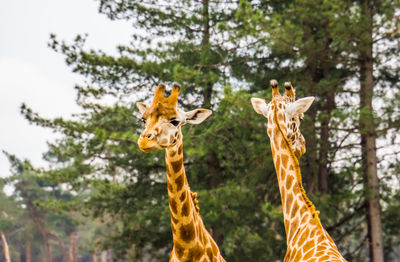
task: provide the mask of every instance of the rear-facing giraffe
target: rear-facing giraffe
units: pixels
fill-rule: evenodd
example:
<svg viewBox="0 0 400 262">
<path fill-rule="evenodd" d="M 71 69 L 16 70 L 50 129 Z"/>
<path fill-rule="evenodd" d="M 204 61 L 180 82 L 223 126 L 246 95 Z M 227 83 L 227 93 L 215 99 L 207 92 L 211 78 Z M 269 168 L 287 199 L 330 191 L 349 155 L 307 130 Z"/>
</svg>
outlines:
<svg viewBox="0 0 400 262">
<path fill-rule="evenodd" d="M 204 225 L 200 216 L 196 198 L 196 193 L 191 192 L 188 183 L 183 163 L 183 151 L 181 126 L 187 123 L 192 124 L 199 124 L 211 114 L 211 110 L 203 109 L 197 109 L 192 111 L 186 112 L 177 107 L 177 101 L 180 88 L 179 84 L 174 84 L 170 97 L 164 98 L 165 86 L 161 83 L 156 89 L 152 105 L 148 106 L 143 103 L 136 103 L 146 124 L 146 128 L 142 133 L 138 141 L 139 148 L 144 152 L 148 152 L 154 148 L 167 150 L 166 151 L 167 185 L 168 189 L 170 213 L 173 236 L 173 249 L 171 253 L 169 261 L 177 262 L 179 261 L 192 262 L 196 261 L 225 262 L 220 253 L 219 249 Z"/>
<path fill-rule="evenodd" d="M 284 222 L 286 234 L 287 250 L 284 260 L 285 262 L 290 261 L 296 262 L 303 261 L 346 261 L 341 255 L 332 239 L 322 226 L 318 217 L 318 212 L 312 203 L 308 198 L 305 191 L 302 186 L 301 174 L 298 160 L 305 152 L 305 141 L 299 129 L 300 121 L 303 117 L 303 113 L 308 110 L 314 100 L 314 97 L 307 97 L 295 101 L 295 91 L 290 83 L 285 83 L 285 95 L 281 96 L 278 89 L 278 84 L 276 80 L 271 80 L 272 94 L 272 101 L 267 105 L 264 99 L 254 98 L 250 99 L 256 112 L 265 116 L 268 120 L 268 125 L 267 132 L 271 142 L 271 148 L 280 191 L 284 216 Z"/>
</svg>

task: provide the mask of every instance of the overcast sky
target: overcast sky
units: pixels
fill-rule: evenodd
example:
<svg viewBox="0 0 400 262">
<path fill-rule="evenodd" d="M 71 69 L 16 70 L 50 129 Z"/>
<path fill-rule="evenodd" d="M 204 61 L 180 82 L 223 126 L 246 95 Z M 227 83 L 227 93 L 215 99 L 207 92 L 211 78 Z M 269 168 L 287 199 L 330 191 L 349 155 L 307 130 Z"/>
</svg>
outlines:
<svg viewBox="0 0 400 262">
<path fill-rule="evenodd" d="M 111 21 L 104 15 L 98 13 L 98 3 L 93 0 L 13 0 L 11 1 L 0 1 L 0 127 L 0 150 L 4 150 L 23 159 L 28 159 L 38 166 L 43 165 L 42 155 L 47 149 L 46 141 L 52 141 L 55 136 L 50 130 L 30 125 L 19 113 L 19 107 L 23 102 L 45 117 L 68 116 L 78 111 L 75 101 L 74 83 L 80 82 L 81 78 L 77 75 L 72 73 L 69 67 L 64 63 L 64 57 L 47 47 L 50 33 L 54 33 L 61 39 L 71 42 L 76 35 L 88 33 L 87 48 L 101 49 L 109 53 L 115 53 L 117 44 L 129 44 L 132 29 L 127 21 Z M 9 176 L 9 164 L 4 154 L 0 152 L 0 176 Z"/>
</svg>

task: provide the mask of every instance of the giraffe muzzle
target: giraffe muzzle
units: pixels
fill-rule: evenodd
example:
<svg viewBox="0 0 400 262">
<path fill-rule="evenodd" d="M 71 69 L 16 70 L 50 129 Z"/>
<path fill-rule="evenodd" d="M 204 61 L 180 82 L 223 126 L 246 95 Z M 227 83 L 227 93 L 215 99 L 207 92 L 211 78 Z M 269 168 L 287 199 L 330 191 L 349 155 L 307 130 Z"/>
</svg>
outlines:
<svg viewBox="0 0 400 262">
<path fill-rule="evenodd" d="M 138 145 L 140 150 L 146 153 L 149 153 L 152 149 L 156 147 L 156 143 L 153 138 L 150 134 L 142 134 L 139 139 L 138 141 Z M 150 138 L 152 139 L 149 139 Z"/>
</svg>

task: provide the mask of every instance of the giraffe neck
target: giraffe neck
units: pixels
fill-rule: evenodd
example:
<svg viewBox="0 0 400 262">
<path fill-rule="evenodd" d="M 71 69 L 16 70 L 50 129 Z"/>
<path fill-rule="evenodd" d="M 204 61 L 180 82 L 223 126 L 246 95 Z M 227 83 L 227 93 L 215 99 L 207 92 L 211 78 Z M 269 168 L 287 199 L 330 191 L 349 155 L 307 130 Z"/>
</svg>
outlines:
<svg viewBox="0 0 400 262">
<path fill-rule="evenodd" d="M 197 205 L 196 194 L 191 192 L 189 187 L 183 163 L 183 153 L 182 136 L 181 136 L 176 146 L 166 149 L 167 182 L 168 190 L 170 212 L 174 246 L 171 255 L 170 261 L 199 261 L 204 257 L 205 261 L 224 261 L 220 254 L 218 247 L 204 226 L 201 218 L 199 214 Z"/>
<path fill-rule="evenodd" d="M 279 186 L 281 196 L 287 245 L 288 247 L 284 261 L 307 261 L 312 258 L 326 256 L 326 260 L 320 261 L 345 261 L 340 254 L 335 244 L 328 234 L 323 228 L 318 217 L 318 212 L 312 203 L 308 198 L 302 184 L 300 168 L 299 163 L 282 128 L 279 123 L 278 119 L 283 119 L 283 112 L 279 112 L 275 109 L 273 115 L 272 124 L 269 128 L 268 133 L 271 139 L 271 148 Z"/>
<path fill-rule="evenodd" d="M 274 165 L 276 170 L 277 177 L 281 196 L 287 240 L 288 244 L 292 240 L 296 232 L 303 227 L 308 220 L 314 219 L 317 225 L 321 226 L 318 217 L 318 213 L 313 205 L 306 195 L 302 185 L 299 163 L 294 153 L 284 135 L 277 124 L 272 130 L 273 136 L 271 140 L 271 147 L 273 154 Z M 305 223 L 300 223 L 301 219 Z"/>
</svg>

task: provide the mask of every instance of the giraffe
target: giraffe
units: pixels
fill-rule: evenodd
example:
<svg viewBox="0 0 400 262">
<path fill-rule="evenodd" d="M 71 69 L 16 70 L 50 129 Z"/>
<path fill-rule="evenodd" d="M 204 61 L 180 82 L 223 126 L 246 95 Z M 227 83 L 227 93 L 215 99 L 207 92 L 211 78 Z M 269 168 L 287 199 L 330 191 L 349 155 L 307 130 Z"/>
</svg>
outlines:
<svg viewBox="0 0 400 262">
<path fill-rule="evenodd" d="M 275 79 L 271 81 L 272 93 L 272 101 L 266 105 L 265 99 L 255 98 L 251 99 L 253 107 L 256 112 L 265 116 L 268 120 L 267 131 L 271 141 L 271 148 L 281 196 L 283 215 L 284 213 L 284 223 L 286 234 L 287 250 L 284 259 L 285 262 L 314 261 L 346 261 L 339 252 L 334 242 L 321 224 L 318 216 L 319 212 L 315 210 L 313 203 L 309 200 L 302 185 L 301 174 L 298 160 L 306 151 L 305 144 L 305 140 L 299 129 L 300 122 L 303 118 L 305 113 L 314 101 L 314 97 L 306 97 L 295 101 L 295 91 L 290 82 L 285 82 L 285 94 L 282 96 L 279 92 L 278 83 Z"/>
<path fill-rule="evenodd" d="M 171 253 L 169 261 L 174 262 L 183 261 L 226 262 L 221 255 L 217 245 L 205 227 L 199 213 L 198 201 L 196 198 L 196 193 L 191 192 L 186 175 L 183 162 L 183 148 L 181 126 L 187 123 L 192 124 L 199 124 L 211 115 L 212 111 L 207 109 L 197 109 L 187 112 L 177 107 L 177 103 L 180 87 L 178 84 L 174 83 L 169 97 L 164 97 L 165 89 L 165 85 L 161 84 L 157 87 L 154 96 L 153 101 L 151 106 L 138 102 L 137 106 L 145 123 L 145 129 L 142 133 L 138 141 L 139 148 L 144 152 L 148 153 L 154 148 L 167 150 L 165 155 L 167 174 L 167 184 L 169 200 L 169 205 L 173 238 L 173 249 Z"/>
</svg>

